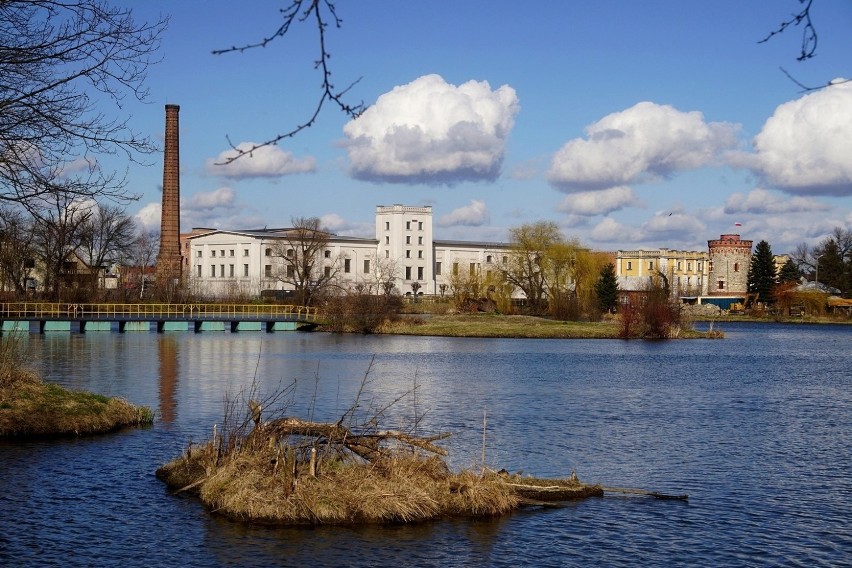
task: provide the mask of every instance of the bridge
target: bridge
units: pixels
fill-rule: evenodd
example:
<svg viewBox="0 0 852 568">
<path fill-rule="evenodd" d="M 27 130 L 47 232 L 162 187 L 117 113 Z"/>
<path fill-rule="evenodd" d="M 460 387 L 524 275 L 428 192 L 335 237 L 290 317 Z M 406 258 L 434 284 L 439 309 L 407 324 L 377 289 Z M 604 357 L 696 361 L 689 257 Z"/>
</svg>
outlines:
<svg viewBox="0 0 852 568">
<path fill-rule="evenodd" d="M 0 328 L 3 332 L 18 331 L 42 333 L 50 331 L 60 331 L 84 333 L 94 331 L 155 331 L 159 332 L 170 331 L 264 331 L 268 332 L 314 328 L 322 320 L 317 308 L 291 305 L 254 304 L 124 304 L 70 303 L 11 302 L 0 304 Z"/>
</svg>

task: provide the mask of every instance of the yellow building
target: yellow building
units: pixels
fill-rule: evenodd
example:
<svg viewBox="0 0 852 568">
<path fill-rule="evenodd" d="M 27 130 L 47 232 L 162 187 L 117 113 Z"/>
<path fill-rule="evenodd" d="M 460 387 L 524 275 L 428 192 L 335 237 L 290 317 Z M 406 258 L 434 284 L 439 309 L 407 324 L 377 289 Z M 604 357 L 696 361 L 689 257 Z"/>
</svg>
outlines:
<svg viewBox="0 0 852 568">
<path fill-rule="evenodd" d="M 646 290 L 654 280 L 668 286 L 675 297 L 706 295 L 707 289 L 709 262 L 709 253 L 702 251 L 684 251 L 661 248 L 657 250 L 619 250 L 616 254 L 616 272 L 621 290 L 630 291 Z"/>
</svg>

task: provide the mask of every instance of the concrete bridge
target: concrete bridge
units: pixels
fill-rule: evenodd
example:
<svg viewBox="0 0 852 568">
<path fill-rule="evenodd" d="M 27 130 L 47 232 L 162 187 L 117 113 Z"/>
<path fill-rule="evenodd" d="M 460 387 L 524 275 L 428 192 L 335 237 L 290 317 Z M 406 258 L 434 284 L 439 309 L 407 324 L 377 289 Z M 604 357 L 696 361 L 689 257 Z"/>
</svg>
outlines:
<svg viewBox="0 0 852 568">
<path fill-rule="evenodd" d="M 232 304 L 109 304 L 13 302 L 0 304 L 0 319 L 2 332 L 17 331 L 39 333 L 58 331 L 86 333 L 94 331 L 116 331 L 120 332 L 137 331 L 190 331 L 194 332 L 209 331 L 282 331 L 314 328 L 320 321 L 320 314 L 316 308 L 292 305 Z"/>
</svg>

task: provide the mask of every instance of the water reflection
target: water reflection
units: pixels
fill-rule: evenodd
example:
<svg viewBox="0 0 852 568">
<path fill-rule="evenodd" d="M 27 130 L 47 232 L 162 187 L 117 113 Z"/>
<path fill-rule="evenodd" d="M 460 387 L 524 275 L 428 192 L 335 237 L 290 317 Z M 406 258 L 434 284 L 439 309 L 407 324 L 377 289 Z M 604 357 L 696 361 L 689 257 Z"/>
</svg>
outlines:
<svg viewBox="0 0 852 568">
<path fill-rule="evenodd" d="M 178 383 L 179 368 L 178 357 L 178 343 L 173 335 L 159 334 L 157 340 L 157 353 L 159 365 L 159 414 L 158 419 L 166 423 L 170 423 L 174 421 L 176 414 L 177 404 L 175 399 Z"/>
</svg>

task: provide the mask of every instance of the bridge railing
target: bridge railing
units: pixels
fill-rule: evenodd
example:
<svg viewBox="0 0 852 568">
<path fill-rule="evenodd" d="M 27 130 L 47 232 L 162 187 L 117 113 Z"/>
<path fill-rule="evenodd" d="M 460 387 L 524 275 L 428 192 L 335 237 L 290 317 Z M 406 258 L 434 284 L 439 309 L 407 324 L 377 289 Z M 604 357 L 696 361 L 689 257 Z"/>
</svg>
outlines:
<svg viewBox="0 0 852 568">
<path fill-rule="evenodd" d="M 117 304 L 19 302 L 0 303 L 0 318 L 5 319 L 78 319 L 101 320 L 156 319 L 245 319 L 256 318 L 269 321 L 277 319 L 316 322 L 320 315 L 317 308 L 292 305 L 254 304 Z"/>
</svg>

